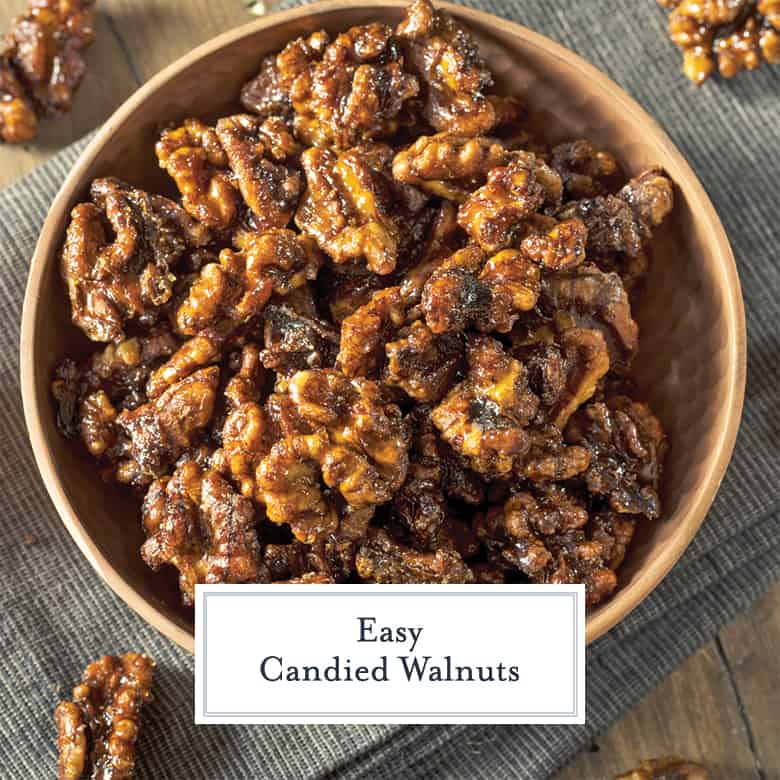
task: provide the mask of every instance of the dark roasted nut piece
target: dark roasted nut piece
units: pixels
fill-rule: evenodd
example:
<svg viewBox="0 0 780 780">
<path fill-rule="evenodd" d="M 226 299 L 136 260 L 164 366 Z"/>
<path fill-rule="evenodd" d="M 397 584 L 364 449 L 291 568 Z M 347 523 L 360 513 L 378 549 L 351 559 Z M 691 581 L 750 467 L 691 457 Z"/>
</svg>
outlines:
<svg viewBox="0 0 780 780">
<path fill-rule="evenodd" d="M 290 168 L 283 163 L 298 153 L 299 148 L 281 120 L 271 118 L 262 122 L 259 118 L 248 115 L 237 115 L 217 120 L 216 133 L 244 201 L 251 211 L 256 229 L 262 231 L 274 228 L 284 228 L 290 221 L 296 209 L 302 189 L 301 173 Z"/>
<path fill-rule="evenodd" d="M 7 143 L 19 144 L 28 142 L 36 136 L 38 128 L 38 119 L 34 106 L 27 96 L 21 83 L 15 74 L 12 66 L 5 55 L 0 54 L 0 139 Z"/>
<path fill-rule="evenodd" d="M 439 197 L 462 203 L 471 191 L 484 184 L 490 172 L 497 167 L 507 165 L 512 156 L 498 140 L 482 136 L 474 137 L 457 133 L 443 132 L 432 136 L 421 136 L 410 146 L 396 155 L 393 161 L 392 174 L 397 180 L 417 187 Z"/>
<path fill-rule="evenodd" d="M 525 256 L 547 269 L 554 271 L 568 270 L 581 264 L 585 259 L 586 255 L 587 229 L 581 220 L 574 218 L 558 222 L 553 221 L 547 230 L 542 233 L 534 232 L 524 238 L 521 243 L 520 249 Z"/>
<path fill-rule="evenodd" d="M 160 167 L 166 170 L 174 180 L 182 196 L 182 204 L 189 214 L 204 225 L 219 231 L 227 229 L 236 219 L 240 198 L 239 193 L 233 185 L 228 167 L 228 159 L 213 128 L 196 119 L 187 119 L 179 128 L 164 130 L 155 148 Z"/>
<path fill-rule="evenodd" d="M 396 584 L 413 583 L 467 583 L 475 581 L 473 575 L 458 553 L 453 549 L 441 548 L 432 553 L 420 553 L 396 543 L 383 529 L 372 529 L 358 551 L 356 558 L 356 567 L 358 575 L 361 579 L 379 583 L 392 583 Z"/>
<path fill-rule="evenodd" d="M 255 473 L 260 461 L 270 448 L 268 420 L 259 402 L 264 375 L 258 347 L 253 344 L 246 344 L 242 350 L 239 370 L 230 380 L 225 391 L 228 407 L 228 413 L 223 426 L 221 440 L 223 446 L 212 455 L 211 464 L 217 471 L 228 476 L 237 484 L 242 495 L 248 498 L 255 497 Z"/>
<path fill-rule="evenodd" d="M 159 479 L 150 486 L 143 504 L 143 524 L 147 538 L 141 549 L 142 558 L 155 571 L 165 564 L 174 565 L 179 570 L 179 582 L 183 604 L 192 605 L 196 583 L 268 582 L 270 576 L 262 562 L 255 526 L 255 515 L 252 502 L 234 492 L 226 480 L 215 471 L 202 469 L 196 462 L 189 460 L 179 466 L 172 476 Z"/>
<path fill-rule="evenodd" d="M 176 312 L 176 323 L 179 333 L 193 335 L 208 327 L 232 330 L 260 314 L 273 293 L 284 296 L 315 278 L 323 260 L 313 241 L 286 229 L 275 229 L 262 233 L 242 233 L 240 251 L 222 249 L 218 263 L 210 263 L 204 266 L 190 288 L 187 296 Z"/>
<path fill-rule="evenodd" d="M 671 40 L 681 48 L 683 53 L 683 73 L 698 86 L 702 83 L 717 69 L 722 76 L 730 78 L 744 70 L 755 70 L 765 61 L 771 63 L 780 62 L 780 6 L 776 0 L 706 0 L 659 0 L 660 4 L 671 9 L 668 28 Z"/>
<path fill-rule="evenodd" d="M 638 767 L 628 772 L 615 777 L 615 780 L 708 780 L 710 776 L 706 768 L 697 763 L 680 758 L 672 756 L 657 759 L 643 760 Z"/>
<path fill-rule="evenodd" d="M 369 376 L 380 369 L 384 359 L 385 345 L 405 322 L 407 315 L 407 301 L 398 285 L 381 290 L 374 294 L 369 301 L 344 320 L 341 327 L 340 349 L 337 358 L 337 365 L 348 377 Z"/>
<path fill-rule="evenodd" d="M 619 171 L 619 165 L 613 155 L 605 150 L 598 149 L 588 140 L 583 139 L 560 144 L 553 148 L 550 158 L 550 166 L 558 172 L 562 180 L 567 199 L 588 198 L 606 194 L 607 184 Z"/>
<path fill-rule="evenodd" d="M 124 336 L 124 322 L 142 315 L 152 313 L 171 298 L 175 276 L 170 272 L 186 250 L 205 244 L 210 238 L 208 231 L 193 220 L 175 203 L 160 196 L 148 194 L 114 179 L 98 179 L 93 182 L 91 191 L 94 204 L 80 204 L 74 208 L 62 253 L 61 268 L 70 296 L 73 322 L 93 341 L 120 341 Z M 110 225 L 114 238 L 112 243 L 107 236 L 106 225 Z"/>
<path fill-rule="evenodd" d="M 264 312 L 264 349 L 261 356 L 264 367 L 275 371 L 281 376 L 288 376 L 298 371 L 310 368 L 329 368 L 333 366 L 339 345 L 339 334 L 329 324 L 318 319 L 302 315 L 287 305 L 268 305 Z"/>
<path fill-rule="evenodd" d="M 26 13 L 14 19 L 10 32 L 6 35 L 3 59 L 10 64 L 35 110 L 40 116 L 55 116 L 70 110 L 73 96 L 87 70 L 80 51 L 94 40 L 94 0 L 32 0 Z"/>
<path fill-rule="evenodd" d="M 605 274 L 593 265 L 586 264 L 569 271 L 547 276 L 543 281 L 540 302 L 543 308 L 553 313 L 560 331 L 573 326 L 600 330 L 609 351 L 610 368 L 620 374 L 626 373 L 638 349 L 638 327 L 632 316 L 628 296 L 619 276 L 614 273 Z"/>
<path fill-rule="evenodd" d="M 405 45 L 410 66 L 420 79 L 425 88 L 424 116 L 428 123 L 437 130 L 449 130 L 474 136 L 488 132 L 499 122 L 502 114 L 484 93 L 493 83 L 492 76 L 469 33 L 444 11 L 434 9 L 429 0 L 416 0 L 407 10 L 406 15 L 395 32 Z"/>
<path fill-rule="evenodd" d="M 494 253 L 511 245 L 522 224 L 546 203 L 553 208 L 560 204 L 562 185 L 559 175 L 531 153 L 514 152 L 508 165 L 492 169 L 488 174 L 486 184 L 471 194 L 461 206 L 458 213 L 458 223 L 487 253 Z"/>
<path fill-rule="evenodd" d="M 116 476 L 118 481 L 133 484 L 147 484 L 152 478 L 162 475 L 181 454 L 195 443 L 197 435 L 211 420 L 215 403 L 220 370 L 216 365 L 197 371 L 173 384 L 155 399 L 133 410 L 126 410 L 120 413 L 116 421 L 117 429 L 128 439 L 120 443 L 118 456 L 126 460 L 119 464 Z"/>
<path fill-rule="evenodd" d="M 277 63 L 277 55 L 269 55 L 262 59 L 260 70 L 257 75 L 243 86 L 240 96 L 241 105 L 247 110 L 263 118 L 278 116 L 291 119 L 293 110 L 289 96 L 288 87 L 281 75 Z"/>
<path fill-rule="evenodd" d="M 521 251 L 512 249 L 503 250 L 484 262 L 484 255 L 476 245 L 469 245 L 441 263 L 428 279 L 423 290 L 421 308 L 428 326 L 435 333 L 459 331 L 472 327 L 483 332 L 508 332 L 521 312 L 533 309 L 539 297 L 541 275 L 539 267 Z"/>
<path fill-rule="evenodd" d="M 135 744 L 139 736 L 141 709 L 152 697 L 151 691 L 154 663 L 144 654 L 129 652 L 121 656 L 104 656 L 86 667 L 81 682 L 73 690 L 73 701 L 62 701 L 55 710 L 54 717 L 58 732 L 58 780 L 79 780 L 109 778 L 116 780 L 131 780 L 135 766 Z"/>
<path fill-rule="evenodd" d="M 441 399 L 450 387 L 463 355 L 463 343 L 460 338 L 452 334 L 435 335 L 422 321 L 416 321 L 410 327 L 400 331 L 397 340 L 386 345 L 386 350 L 388 361 L 384 379 L 388 384 L 400 387 L 414 400 L 422 402 L 435 402 Z"/>
<path fill-rule="evenodd" d="M 515 464 L 529 450 L 530 440 L 525 428 L 538 410 L 538 398 L 529 390 L 526 372 L 522 364 L 505 353 L 500 343 L 486 336 L 469 337 L 467 356 L 469 370 L 466 380 L 455 386 L 431 414 L 431 419 L 445 441 L 466 458 L 473 469 L 481 474 L 494 477 L 509 473 Z"/>
<path fill-rule="evenodd" d="M 534 582 L 558 584 L 573 583 L 584 583 L 586 587 L 586 604 L 595 605 L 611 594 L 616 585 L 616 578 L 613 570 L 609 568 L 609 546 L 590 539 L 583 529 L 589 519 L 585 508 L 562 488 L 553 487 L 535 497 L 529 493 L 518 493 L 512 496 L 501 506 L 492 507 L 486 514 L 475 517 L 475 532 L 502 565 L 517 569 Z"/>
<path fill-rule="evenodd" d="M 641 516 L 634 516 L 607 510 L 598 513 L 589 520 L 588 533 L 591 539 L 603 544 L 603 557 L 610 569 L 617 570 L 622 563 L 629 545 L 633 537 L 637 522 L 641 520 Z"/>
<path fill-rule="evenodd" d="M 615 396 L 606 401 L 587 405 L 572 417 L 566 430 L 566 442 L 583 446 L 591 450 L 591 463 L 584 477 L 589 492 L 607 497 L 611 508 L 618 513 L 643 515 L 652 519 L 659 517 L 660 505 L 658 491 L 666 445 L 665 435 L 660 423 L 647 406 L 623 396 Z"/>
<path fill-rule="evenodd" d="M 418 79 L 404 71 L 401 51 L 389 27 L 378 23 L 354 27 L 336 37 L 325 49 L 320 60 L 301 70 L 290 85 L 290 96 L 295 112 L 294 124 L 296 133 L 306 144 L 318 146 L 332 145 L 343 150 L 362 142 L 390 136 L 398 130 L 404 104 L 419 93 Z"/>
<path fill-rule="evenodd" d="M 301 159 L 308 186 L 296 215 L 296 223 L 301 230 L 313 236 L 321 247 L 337 265 L 360 260 L 375 274 L 386 275 L 396 269 L 402 235 L 402 219 L 407 216 L 398 192 L 389 174 L 392 150 L 384 144 L 354 148 L 338 154 L 329 149 L 310 148 L 305 151 Z"/>
<path fill-rule="evenodd" d="M 527 455 L 516 469 L 518 475 L 537 484 L 545 484 L 551 482 L 559 482 L 574 478 L 586 471 L 591 461 L 590 451 L 585 447 L 565 444 L 561 430 L 555 424 L 548 424 L 530 431 L 530 448 Z"/>
</svg>

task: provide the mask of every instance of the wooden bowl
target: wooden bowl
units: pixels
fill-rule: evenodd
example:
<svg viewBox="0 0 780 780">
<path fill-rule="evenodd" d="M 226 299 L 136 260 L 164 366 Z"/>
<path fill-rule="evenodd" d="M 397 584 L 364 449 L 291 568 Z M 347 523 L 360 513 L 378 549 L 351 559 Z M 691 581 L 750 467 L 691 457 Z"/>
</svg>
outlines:
<svg viewBox="0 0 780 780">
<path fill-rule="evenodd" d="M 738 277 L 727 237 L 705 191 L 670 139 L 639 105 L 600 72 L 573 53 L 524 27 L 476 10 L 439 3 L 471 29 L 494 72 L 499 88 L 524 97 L 545 123 L 545 132 L 562 140 L 586 136 L 614 152 L 631 175 L 648 166 L 663 166 L 677 185 L 676 206 L 659 233 L 647 293 L 635 314 L 643 331 L 637 377 L 668 432 L 672 445 L 664 477 L 664 519 L 642 524 L 619 575 L 619 588 L 612 599 L 589 612 L 586 631 L 589 642 L 613 627 L 655 587 L 681 555 L 702 523 L 718 488 L 733 449 L 743 401 L 746 357 L 744 314 Z M 357 2 L 322 2 L 262 18 L 205 43 L 161 72 L 118 109 L 77 161 L 50 209 L 33 257 L 24 307 L 21 342 L 22 388 L 27 425 L 38 466 L 58 512 L 87 559 L 118 595 L 155 627 L 187 649 L 193 649 L 193 615 L 179 605 L 175 572 L 151 573 L 137 552 L 142 540 L 138 501 L 99 480 L 93 464 L 58 433 L 50 390 L 52 371 L 65 355 L 86 354 L 91 345 L 70 322 L 65 289 L 58 272 L 58 255 L 72 206 L 86 198 L 93 178 L 112 174 L 147 189 L 171 193 L 171 183 L 157 165 L 153 148 L 160 123 L 192 116 L 213 117 L 237 110 L 239 88 L 257 69 L 262 56 L 281 49 L 291 38 L 323 28 L 331 32 L 376 20 L 394 24 L 402 17 L 405 1 Z"/>
</svg>

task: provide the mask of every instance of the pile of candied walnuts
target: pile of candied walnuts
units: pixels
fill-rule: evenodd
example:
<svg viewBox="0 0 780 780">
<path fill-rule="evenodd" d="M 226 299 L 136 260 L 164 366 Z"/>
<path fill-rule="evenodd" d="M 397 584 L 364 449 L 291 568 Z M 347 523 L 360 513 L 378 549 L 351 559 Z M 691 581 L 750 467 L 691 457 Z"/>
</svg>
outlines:
<svg viewBox="0 0 780 780">
<path fill-rule="evenodd" d="M 723 77 L 730 78 L 744 70 L 752 71 L 765 62 L 773 64 L 780 63 L 780 0 L 657 0 L 661 5 L 671 10 L 669 17 L 669 37 L 683 50 L 683 70 L 686 76 L 697 85 L 703 83 L 716 69 Z"/>
<path fill-rule="evenodd" d="M 80 52 L 94 40 L 93 15 L 94 0 L 30 0 L 26 13 L 15 18 L 0 50 L 0 139 L 8 143 L 23 143 L 31 140 L 37 135 L 39 118 L 54 117 L 70 111 L 73 95 L 85 74 L 85 64 Z"/>
<path fill-rule="evenodd" d="M 80 437 L 106 478 L 144 493 L 142 557 L 152 568 L 177 567 L 184 604 L 191 604 L 197 582 L 585 583 L 590 605 L 608 597 L 637 523 L 657 518 L 665 433 L 647 405 L 631 398 L 629 372 L 639 344 L 630 302 L 647 270 L 652 233 L 673 207 L 672 182 L 659 170 L 650 170 L 626 182 L 613 155 L 582 139 L 550 147 L 530 133 L 527 114 L 518 99 L 491 93 L 492 76 L 466 28 L 425 0 L 416 0 L 396 29 L 375 22 L 332 37 L 322 31 L 294 41 L 268 58 L 240 94 L 245 113 L 221 118 L 212 126 L 193 118 L 162 132 L 155 153 L 181 194 L 175 201 L 109 177 L 93 182 L 90 202 L 75 206 L 61 255 L 74 324 L 103 347 L 84 362 L 64 361 L 53 385 L 63 433 Z"/>
</svg>

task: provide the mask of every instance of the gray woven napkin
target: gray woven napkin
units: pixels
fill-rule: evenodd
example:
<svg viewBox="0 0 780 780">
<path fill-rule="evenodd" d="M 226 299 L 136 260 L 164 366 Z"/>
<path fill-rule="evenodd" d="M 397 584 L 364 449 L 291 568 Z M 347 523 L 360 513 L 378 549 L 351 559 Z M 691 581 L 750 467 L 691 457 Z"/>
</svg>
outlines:
<svg viewBox="0 0 780 780">
<path fill-rule="evenodd" d="M 0 195 L 0 428 L 4 435 L 0 456 L 0 776 L 18 779 L 54 777 L 56 761 L 51 713 L 59 696 L 67 693 L 86 662 L 103 653 L 142 649 L 158 660 L 157 693 L 140 740 L 139 778 L 180 780 L 415 778 L 545 778 L 567 761 L 780 576 L 780 442 L 778 386 L 780 264 L 776 256 L 780 110 L 780 68 L 768 68 L 730 83 L 710 83 L 696 92 L 679 73 L 679 54 L 664 37 L 665 15 L 653 0 L 626 2 L 598 0 L 503 2 L 492 0 L 480 6 L 540 31 L 584 55 L 635 96 L 667 129 L 704 182 L 729 233 L 737 257 L 747 307 L 750 360 L 745 414 L 734 459 L 711 513 L 691 547 L 660 587 L 614 631 L 591 647 L 588 658 L 588 724 L 583 727 L 397 727 L 391 726 L 197 727 L 193 726 L 193 659 L 147 626 L 113 595 L 83 559 L 55 514 L 33 462 L 23 424 L 18 379 L 18 345 L 21 304 L 29 259 L 48 205 L 84 143 L 74 145 Z"/>
</svg>

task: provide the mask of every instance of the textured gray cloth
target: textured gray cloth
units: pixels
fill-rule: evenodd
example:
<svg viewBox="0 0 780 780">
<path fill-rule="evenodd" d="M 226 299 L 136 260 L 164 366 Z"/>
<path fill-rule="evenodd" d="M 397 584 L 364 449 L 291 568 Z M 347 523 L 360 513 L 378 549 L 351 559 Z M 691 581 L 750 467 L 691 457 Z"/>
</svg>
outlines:
<svg viewBox="0 0 780 780">
<path fill-rule="evenodd" d="M 0 569 L 3 579 L 0 600 L 0 776 L 18 779 L 54 777 L 55 753 L 52 711 L 59 695 L 67 692 L 86 662 L 103 653 L 141 648 L 158 660 L 157 693 L 140 744 L 140 777 L 157 779 L 320 778 L 544 778 L 568 760 L 780 576 L 780 547 L 778 387 L 780 265 L 777 260 L 778 132 L 780 125 L 780 68 L 768 68 L 730 83 L 711 83 L 697 92 L 681 77 L 679 55 L 664 36 L 665 16 L 652 0 L 485 2 L 482 7 L 537 29 L 585 56 L 633 94 L 667 129 L 700 176 L 726 225 L 737 256 L 748 312 L 750 363 L 745 415 L 733 463 L 709 517 L 687 553 L 661 586 L 615 630 L 590 648 L 588 672 L 588 724 L 584 727 L 198 727 L 193 726 L 193 659 L 144 624 L 110 592 L 77 551 L 50 504 L 30 454 L 19 398 L 17 349 L 22 296 L 29 258 L 41 223 L 58 186 L 83 145 L 76 144 L 0 195 L 0 424 L 5 436 L 0 453 Z M 24 543 L 33 534 L 38 544 Z"/>
</svg>

